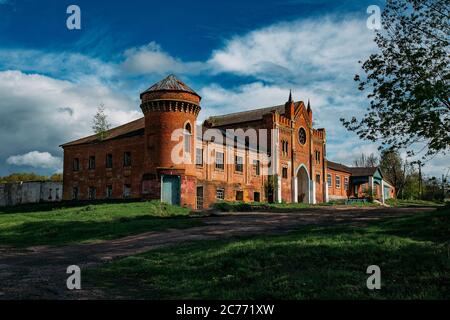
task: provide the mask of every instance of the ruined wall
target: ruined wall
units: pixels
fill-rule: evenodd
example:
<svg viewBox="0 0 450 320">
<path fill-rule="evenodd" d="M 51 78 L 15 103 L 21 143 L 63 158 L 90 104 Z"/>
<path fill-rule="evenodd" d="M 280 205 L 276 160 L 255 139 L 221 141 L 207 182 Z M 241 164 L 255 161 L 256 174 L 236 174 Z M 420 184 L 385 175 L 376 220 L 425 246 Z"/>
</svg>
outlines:
<svg viewBox="0 0 450 320">
<path fill-rule="evenodd" d="M 20 204 L 47 202 L 54 202 L 61 201 L 62 197 L 62 189 L 63 187 L 61 182 L 49 182 L 28 182 L 8 183 L 0 184 L 0 206 L 8 206 Z"/>
</svg>

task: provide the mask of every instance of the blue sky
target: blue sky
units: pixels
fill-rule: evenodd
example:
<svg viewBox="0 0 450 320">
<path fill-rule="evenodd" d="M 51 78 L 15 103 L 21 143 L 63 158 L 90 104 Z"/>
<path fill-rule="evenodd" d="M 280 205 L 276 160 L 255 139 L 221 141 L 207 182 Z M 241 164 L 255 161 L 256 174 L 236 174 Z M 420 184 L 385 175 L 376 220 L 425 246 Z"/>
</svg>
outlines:
<svg viewBox="0 0 450 320">
<path fill-rule="evenodd" d="M 360 71 L 358 62 L 377 50 L 373 42 L 373 32 L 366 27 L 367 7 L 374 4 L 382 6 L 382 1 L 348 0 L 334 1 L 316 0 L 250 1 L 69 1 L 0 0 L 0 166 L 0 175 L 21 171 L 32 171 L 47 174 L 60 170 L 62 154 L 60 144 L 91 133 L 91 120 L 100 102 L 105 104 L 110 121 L 115 126 L 142 116 L 139 106 L 139 93 L 168 74 L 173 72 L 203 96 L 200 121 L 207 116 L 285 103 L 290 88 L 295 100 L 312 100 L 315 126 L 327 128 L 328 158 L 348 164 L 360 153 L 377 152 L 377 146 L 360 140 L 343 128 L 339 121 L 341 116 L 363 115 L 367 102 L 352 80 L 355 73 Z M 67 6 L 77 4 L 81 10 L 81 30 L 66 29 Z M 429 174 L 437 174 L 444 170 L 446 159 L 437 157 L 428 166 Z"/>
</svg>

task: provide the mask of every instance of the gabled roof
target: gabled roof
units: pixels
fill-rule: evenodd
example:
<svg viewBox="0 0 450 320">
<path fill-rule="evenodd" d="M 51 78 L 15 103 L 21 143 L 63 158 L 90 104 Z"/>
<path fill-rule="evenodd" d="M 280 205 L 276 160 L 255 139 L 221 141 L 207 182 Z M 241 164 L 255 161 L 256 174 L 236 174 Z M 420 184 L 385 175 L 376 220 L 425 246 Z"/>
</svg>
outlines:
<svg viewBox="0 0 450 320">
<path fill-rule="evenodd" d="M 368 176 L 373 176 L 378 169 L 379 171 L 379 167 L 351 167 L 338 163 L 328 160 L 327 161 L 327 168 L 333 170 L 351 173 L 351 175 L 355 177 Z"/>
<path fill-rule="evenodd" d="M 222 115 L 209 117 L 205 122 L 208 122 L 213 127 L 218 127 L 233 124 L 261 120 L 263 117 L 263 115 L 273 112 L 277 112 L 282 115 L 285 113 L 285 104 L 281 105 L 256 109 L 252 109 L 252 110 Z M 301 103 L 300 101 L 294 103 L 297 108 Z"/>
<path fill-rule="evenodd" d="M 327 168 L 328 168 L 332 170 L 340 171 L 350 173 L 352 173 L 352 168 L 349 167 L 339 163 L 334 162 L 327 160 Z"/>
<path fill-rule="evenodd" d="M 197 93 L 174 75 L 170 73 L 170 75 L 153 85 L 149 88 L 143 92 L 142 91 L 141 96 L 145 93 L 151 92 L 164 91 L 178 91 L 187 92 L 191 93 L 200 97 Z"/>
<path fill-rule="evenodd" d="M 145 124 L 144 116 L 141 118 L 109 130 L 105 134 L 105 136 L 102 141 L 104 141 L 123 137 L 128 136 L 139 133 L 139 131 L 144 130 Z M 95 134 L 90 136 L 66 143 L 60 146 L 63 147 L 85 144 L 89 143 L 100 142 L 98 135 Z"/>
<path fill-rule="evenodd" d="M 359 176 L 373 176 L 378 169 L 378 167 L 352 167 L 351 170 L 352 176 L 358 177 Z"/>
</svg>

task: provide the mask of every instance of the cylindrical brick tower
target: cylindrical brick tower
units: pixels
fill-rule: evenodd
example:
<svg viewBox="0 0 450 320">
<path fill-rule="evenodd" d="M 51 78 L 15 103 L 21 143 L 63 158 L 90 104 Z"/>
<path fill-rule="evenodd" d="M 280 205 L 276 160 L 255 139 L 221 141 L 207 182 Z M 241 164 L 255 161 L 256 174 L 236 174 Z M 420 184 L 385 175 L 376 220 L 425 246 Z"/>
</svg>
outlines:
<svg viewBox="0 0 450 320">
<path fill-rule="evenodd" d="M 200 109 L 200 103 L 201 97 L 193 90 L 173 75 L 169 76 L 152 86 L 141 94 L 141 108 L 145 117 L 145 154 L 147 175 L 154 177 L 161 183 L 161 199 L 171 203 L 191 206 L 195 206 L 195 199 L 190 200 L 184 194 L 192 192 L 190 197 L 194 198 L 196 181 L 195 176 L 195 146 L 196 122 Z M 178 200 L 173 194 L 177 192 L 175 185 L 173 190 L 164 192 L 165 188 L 170 188 L 167 184 L 170 179 L 180 181 Z M 172 136 L 178 137 L 177 141 L 172 141 Z M 171 192 L 172 201 L 166 197 Z M 174 158 L 174 154 L 179 156 Z"/>
</svg>

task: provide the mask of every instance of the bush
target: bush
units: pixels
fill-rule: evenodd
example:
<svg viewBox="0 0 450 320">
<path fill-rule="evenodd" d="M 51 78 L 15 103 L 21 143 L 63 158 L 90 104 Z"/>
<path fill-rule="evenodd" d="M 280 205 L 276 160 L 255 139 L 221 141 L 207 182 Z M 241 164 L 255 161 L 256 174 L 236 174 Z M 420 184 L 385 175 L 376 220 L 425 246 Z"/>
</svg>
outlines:
<svg viewBox="0 0 450 320">
<path fill-rule="evenodd" d="M 215 203 L 213 206 L 213 208 L 219 211 L 226 212 L 247 212 L 252 211 L 253 207 L 250 203 L 240 202 L 233 202 L 222 201 Z"/>
</svg>

